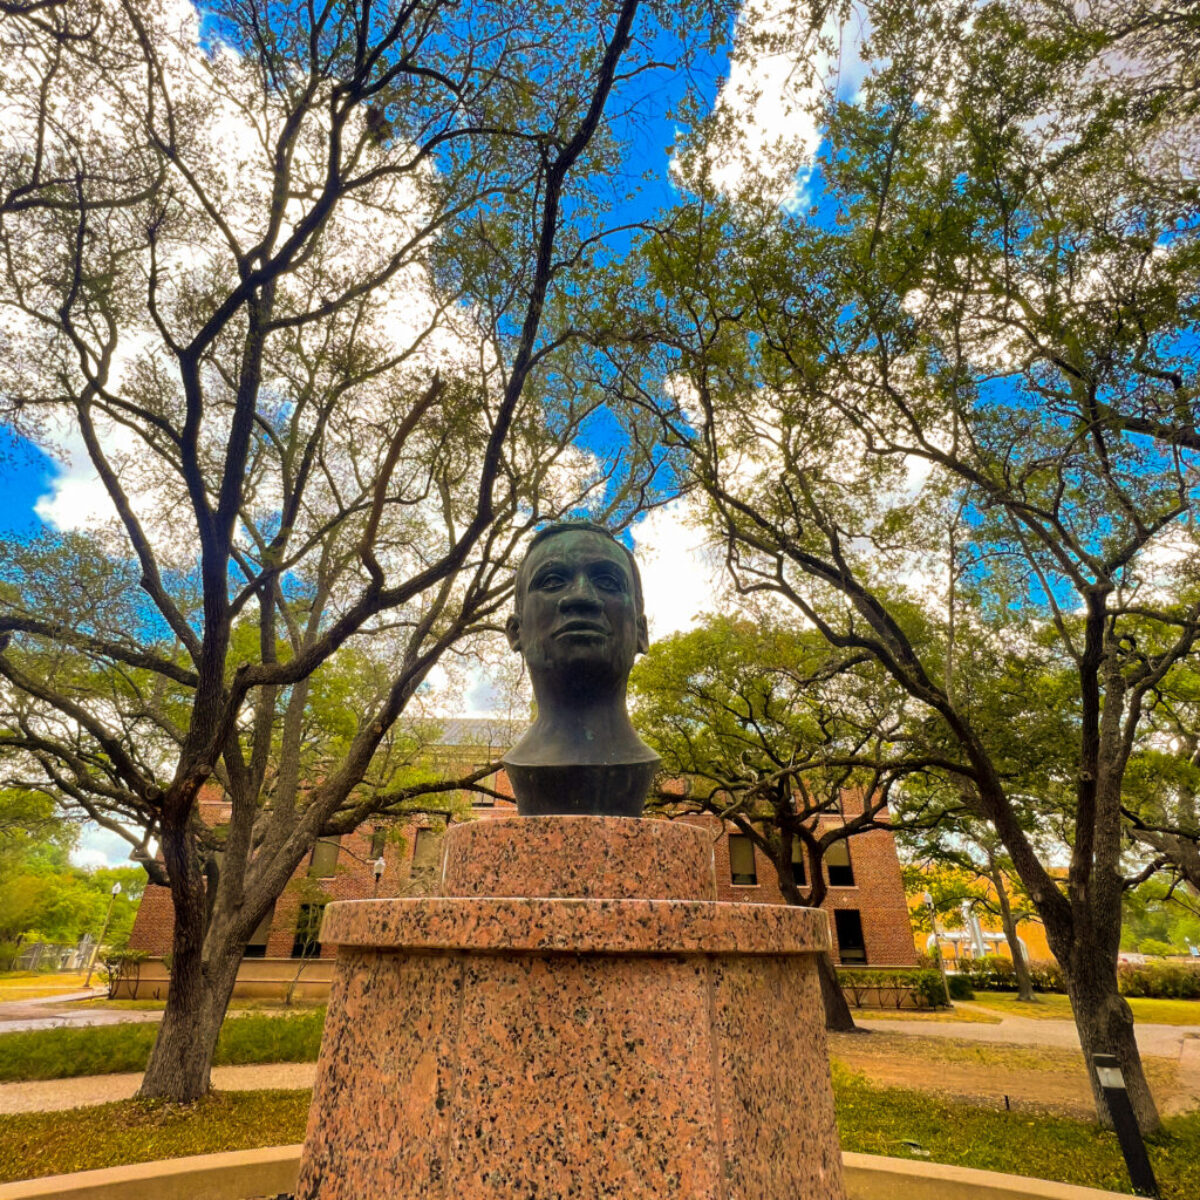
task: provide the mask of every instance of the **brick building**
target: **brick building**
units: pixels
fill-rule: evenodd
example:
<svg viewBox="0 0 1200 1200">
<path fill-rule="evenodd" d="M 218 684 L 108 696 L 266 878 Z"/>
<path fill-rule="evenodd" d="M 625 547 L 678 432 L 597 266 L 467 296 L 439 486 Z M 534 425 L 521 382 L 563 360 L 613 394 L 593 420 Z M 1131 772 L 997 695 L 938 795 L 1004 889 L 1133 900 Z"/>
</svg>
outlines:
<svg viewBox="0 0 1200 1200">
<path fill-rule="evenodd" d="M 821 907 L 829 913 L 835 960 L 847 965 L 908 966 L 916 964 L 917 952 L 893 836 L 885 830 L 871 830 L 834 844 L 823 863 L 829 888 Z M 783 903 L 776 871 L 772 861 L 755 847 L 750 839 L 729 827 L 724 837 L 718 836 L 718 821 L 714 816 L 689 818 L 713 829 L 718 900 L 751 903 Z M 843 815 L 848 818 L 861 812 L 862 796 L 848 790 L 843 797 Z M 796 862 L 795 881 L 803 893 L 807 885 L 804 864 Z M 839 821 L 839 816 L 824 817 L 822 828 Z"/>
<path fill-rule="evenodd" d="M 320 841 L 298 869 L 266 919 L 248 942 L 236 995 L 276 990 L 296 973 L 291 963 L 333 958 L 335 947 L 319 945 L 317 938 L 323 906 L 329 901 L 423 894 L 436 890 L 442 839 L 450 812 L 444 816 L 419 814 L 413 818 L 369 820 L 351 834 Z M 849 965 L 910 965 L 916 962 L 916 949 L 893 838 L 887 831 L 870 831 L 838 844 L 842 852 L 825 859 L 829 888 L 823 907 L 830 913 L 836 959 Z M 712 829 L 719 900 L 755 903 L 783 903 L 774 867 L 745 837 L 731 830 L 720 837 L 716 817 L 701 815 L 684 818 Z M 447 775 L 464 774 L 496 758 L 502 751 L 496 724 L 462 719 L 446 722 L 445 741 L 436 749 L 438 771 Z M 168 889 L 148 885 L 131 933 L 130 947 L 158 958 L 170 950 L 172 905 Z M 516 811 L 511 800 L 470 795 L 471 816 L 479 820 L 508 815 Z M 152 962 L 142 966 L 137 986 L 124 992 L 166 995 L 167 975 Z M 204 821 L 217 826 L 228 820 L 229 805 L 212 799 L 201 804 Z M 327 986 L 329 973 L 315 962 L 300 981 L 310 994 Z M 846 793 L 846 815 L 853 815 L 862 798 Z M 494 782 L 496 792 L 512 794 L 502 771 Z M 377 882 L 373 865 L 382 857 L 383 871 Z"/>
</svg>

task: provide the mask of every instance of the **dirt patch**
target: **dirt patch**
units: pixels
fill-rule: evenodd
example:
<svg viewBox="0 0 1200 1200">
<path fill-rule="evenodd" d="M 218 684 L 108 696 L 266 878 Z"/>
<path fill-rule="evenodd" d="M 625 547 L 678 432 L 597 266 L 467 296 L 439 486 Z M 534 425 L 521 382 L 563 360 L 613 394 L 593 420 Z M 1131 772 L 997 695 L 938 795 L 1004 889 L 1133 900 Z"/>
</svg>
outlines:
<svg viewBox="0 0 1200 1200">
<path fill-rule="evenodd" d="M 1086 1118 L 1094 1114 L 1092 1099 L 1081 1052 L 1053 1048 L 987 1044 L 900 1034 L 874 1032 L 867 1034 L 831 1034 L 828 1039 L 831 1056 L 877 1085 L 910 1088 L 949 1098 L 1005 1109 L 1053 1113 Z M 1166 1058 L 1144 1057 L 1143 1062 L 1156 1100 L 1166 1111 L 1178 1111 L 1187 1100 L 1181 1087 L 1177 1062 Z"/>
</svg>

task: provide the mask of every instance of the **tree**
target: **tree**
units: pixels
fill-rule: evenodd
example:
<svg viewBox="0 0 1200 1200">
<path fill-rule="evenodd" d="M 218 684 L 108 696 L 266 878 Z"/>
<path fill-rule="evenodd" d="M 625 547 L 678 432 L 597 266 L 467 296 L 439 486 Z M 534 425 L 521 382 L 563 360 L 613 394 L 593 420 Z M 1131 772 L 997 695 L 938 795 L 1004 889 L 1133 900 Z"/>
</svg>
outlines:
<svg viewBox="0 0 1200 1200">
<path fill-rule="evenodd" d="M 1126 893 L 1122 935 L 1122 950 L 1144 953 L 1185 954 L 1192 945 L 1200 947 L 1200 897 L 1189 888 L 1157 877 Z"/>
<path fill-rule="evenodd" d="M 1156 693 L 1146 716 L 1147 735 L 1131 757 L 1122 798 L 1122 808 L 1132 842 L 1150 856 L 1169 878 L 1169 888 L 1200 896 L 1200 675 L 1194 662 L 1176 670 Z"/>
<path fill-rule="evenodd" d="M 819 634 L 797 630 L 773 618 L 709 616 L 699 628 L 658 642 L 635 667 L 630 680 L 632 706 L 643 734 L 662 758 L 662 782 L 649 803 L 674 815 L 702 811 L 732 824 L 771 860 L 787 904 L 819 907 L 828 893 L 823 863 L 830 848 L 867 831 L 892 828 L 887 809 L 894 784 L 924 766 L 903 753 L 904 698 L 862 654 L 833 652 Z M 819 960 L 827 1028 L 844 1031 L 856 1029 L 829 954 Z M 856 812 L 845 804 L 848 794 L 862 801 Z M 689 781 L 682 796 L 675 780 Z"/>
<path fill-rule="evenodd" d="M 5 147 L 7 179 L 32 177 L 23 156 L 42 128 L 69 129 L 74 91 L 89 89 L 95 121 L 84 138 L 59 137 L 55 170 L 34 173 L 51 202 L 0 211 L 5 352 L 0 368 L 1 414 L 33 437 L 69 429 L 101 482 L 109 517 L 90 534 L 13 554 L 0 607 L 3 747 L 21 778 L 126 835 L 174 902 L 172 988 L 141 1094 L 188 1102 L 208 1090 L 210 1057 L 246 941 L 315 840 L 406 794 L 360 786 L 392 729 L 441 657 L 490 621 L 509 593 L 513 551 L 540 520 L 581 509 L 618 525 L 656 497 L 657 451 L 635 428 L 627 454 L 573 448 L 587 422 L 637 424 L 563 360 L 589 331 L 577 301 L 605 259 L 606 197 L 620 148 L 609 101 L 655 64 L 656 37 L 716 36 L 719 11 L 628 0 L 530 13 L 507 0 L 473 5 L 214 3 L 201 12 L 185 0 L 123 0 L 82 32 Z M 383 696 L 358 711 L 344 747 L 317 779 L 298 775 L 308 694 L 334 655 L 368 641 L 390 667 Z M 17 80 L 29 61 L 59 63 L 60 28 L 25 15 L 4 49 Z M 216 873 L 196 797 L 215 778 L 233 806 Z M 161 865 L 146 854 L 150 836 L 161 845 Z"/>
<path fill-rule="evenodd" d="M 122 885 L 113 909 L 109 942 L 120 946 L 127 940 L 147 876 L 140 868 L 105 868 L 89 871 L 71 865 L 69 855 L 78 838 L 78 829 L 63 819 L 50 799 L 38 793 L 9 789 L 0 792 L 0 944 L 4 945 L 0 961 L 7 964 L 20 941 L 38 940 L 73 944 L 86 934 L 99 935 L 115 883 Z"/>
<path fill-rule="evenodd" d="M 1155 863 L 1126 865 L 1121 793 L 1146 712 L 1195 651 L 1200 615 L 1195 533 L 1200 415 L 1193 344 L 1197 273 L 1194 190 L 1184 171 L 1157 168 L 1185 127 L 1160 105 L 1147 112 L 1121 77 L 1093 72 L 1097 38 L 1047 34 L 1038 17 L 1058 5 L 871 5 L 870 72 L 855 103 L 828 103 L 814 212 L 781 212 L 765 199 L 722 200 L 706 182 L 713 150 L 699 138 L 683 168 L 693 195 L 645 248 L 655 314 L 645 333 L 670 353 L 658 367 L 673 383 L 658 403 L 666 434 L 689 449 L 693 477 L 739 589 L 781 597 L 841 652 L 868 654 L 927 714 L 931 736 L 946 748 L 939 766 L 977 819 L 992 826 L 1038 912 L 1065 977 L 1101 1118 L 1109 1117 L 1091 1055 L 1116 1053 L 1143 1130 L 1159 1123 L 1115 973 L 1123 896 Z M 1003 762 L 1012 745 L 947 677 L 947 624 L 961 612 L 953 595 L 931 584 L 929 567 L 942 556 L 945 521 L 957 512 L 964 539 L 955 550 L 985 614 L 1016 643 L 1050 638 L 1073 694 L 1068 776 L 1052 780 L 1066 805 L 1051 809 L 1071 849 L 1065 880 L 1058 877 L 1027 831 Z M 992 651 L 998 688 L 1012 659 L 1002 638 Z"/>
<path fill-rule="evenodd" d="M 1036 1002 L 1027 959 L 1017 932 L 1018 921 L 1030 919 L 1032 912 L 1024 894 L 1014 896 L 1012 867 L 1003 854 L 994 830 L 967 817 L 949 825 L 940 823 L 934 827 L 935 833 L 918 841 L 912 848 L 918 865 L 912 877 L 913 892 L 931 894 L 935 912 L 955 924 L 962 909 L 975 913 L 985 912 L 998 917 L 1012 959 L 1019 1001 Z"/>
</svg>

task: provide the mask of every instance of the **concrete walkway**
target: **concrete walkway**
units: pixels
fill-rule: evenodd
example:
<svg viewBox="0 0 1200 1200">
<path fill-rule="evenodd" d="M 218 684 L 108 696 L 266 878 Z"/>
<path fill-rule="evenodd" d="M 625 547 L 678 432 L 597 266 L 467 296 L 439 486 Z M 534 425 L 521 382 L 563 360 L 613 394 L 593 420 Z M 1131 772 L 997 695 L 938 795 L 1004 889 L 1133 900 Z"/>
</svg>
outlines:
<svg viewBox="0 0 1200 1200">
<path fill-rule="evenodd" d="M 28 1112 L 50 1112 L 95 1105 L 132 1098 L 143 1080 L 140 1072 L 50 1080 L 0 1084 L 0 1114 Z M 211 1075 L 213 1087 L 222 1091 L 273 1089 L 311 1089 L 315 1081 L 316 1062 L 213 1067 Z"/>
<path fill-rule="evenodd" d="M 996 1024 L 953 1021 L 882 1019 L 855 1016 L 856 1024 L 865 1029 L 922 1036 L 1029 1046 L 1034 1045 L 1078 1049 L 1080 1044 L 1074 1021 L 1067 1019 L 1042 1019 L 1005 1015 Z M 1200 1038 L 1200 1024 L 1172 1025 L 1135 1022 L 1135 1033 L 1140 1051 L 1146 1055 L 1179 1059 L 1186 1042 Z M 994 1016 L 998 1014 L 982 1005 L 956 1002 L 956 1006 Z"/>
<path fill-rule="evenodd" d="M 63 1027 L 89 1026 L 158 1021 L 162 1019 L 162 1010 L 105 1009 L 77 1006 L 71 1002 L 100 998 L 107 995 L 107 988 L 98 988 L 52 997 L 0 1002 L 0 1034 Z"/>
</svg>

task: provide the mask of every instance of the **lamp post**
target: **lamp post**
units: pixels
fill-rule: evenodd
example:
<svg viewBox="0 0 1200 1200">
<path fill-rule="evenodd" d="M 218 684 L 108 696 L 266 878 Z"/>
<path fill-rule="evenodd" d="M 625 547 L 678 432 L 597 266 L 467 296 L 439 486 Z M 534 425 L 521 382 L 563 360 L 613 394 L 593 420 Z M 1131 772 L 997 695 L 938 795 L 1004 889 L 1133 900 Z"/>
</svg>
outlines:
<svg viewBox="0 0 1200 1200">
<path fill-rule="evenodd" d="M 943 983 L 943 988 L 947 1007 L 952 1007 L 950 992 L 937 929 L 936 911 L 932 894 L 927 891 L 923 894 L 923 899 L 929 911 L 936 956 Z"/>
<path fill-rule="evenodd" d="M 373 862 L 374 888 L 373 896 L 377 896 L 379 890 L 381 879 L 384 873 L 386 865 L 384 857 L 381 855 Z"/>
<path fill-rule="evenodd" d="M 95 961 L 100 947 L 106 937 L 116 898 L 122 891 L 120 881 L 112 885 L 110 900 L 100 936 L 93 950 L 89 960 L 89 965 L 84 984 L 85 989 L 90 986 L 90 981 L 94 968 Z"/>
</svg>

